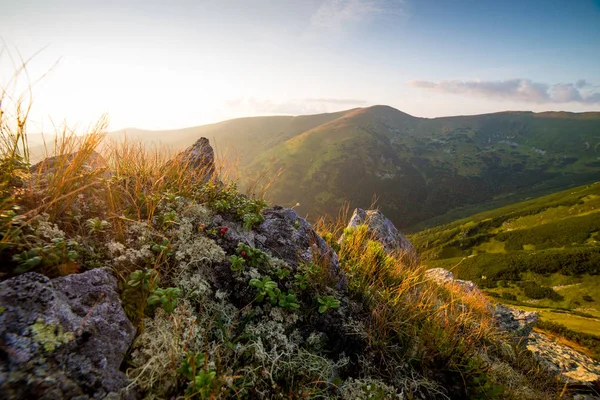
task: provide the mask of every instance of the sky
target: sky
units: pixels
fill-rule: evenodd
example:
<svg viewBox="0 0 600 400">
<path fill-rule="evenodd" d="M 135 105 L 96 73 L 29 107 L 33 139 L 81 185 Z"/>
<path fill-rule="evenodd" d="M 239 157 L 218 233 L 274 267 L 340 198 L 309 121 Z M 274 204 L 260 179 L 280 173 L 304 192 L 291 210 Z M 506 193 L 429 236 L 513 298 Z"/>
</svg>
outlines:
<svg viewBox="0 0 600 400">
<path fill-rule="evenodd" d="M 600 111 L 600 0 L 142 0 L 18 0 L 0 0 L 0 84 L 6 87 L 19 60 L 35 55 L 27 65 L 31 82 L 48 72 L 33 88 L 32 129 L 47 131 L 62 120 L 77 126 L 91 123 L 106 113 L 110 118 L 110 128 L 172 129 L 205 124 L 244 116 L 315 114 L 384 103 L 415 116 L 426 117 L 488 113 L 509 110 L 562 110 L 575 112 Z"/>
</svg>

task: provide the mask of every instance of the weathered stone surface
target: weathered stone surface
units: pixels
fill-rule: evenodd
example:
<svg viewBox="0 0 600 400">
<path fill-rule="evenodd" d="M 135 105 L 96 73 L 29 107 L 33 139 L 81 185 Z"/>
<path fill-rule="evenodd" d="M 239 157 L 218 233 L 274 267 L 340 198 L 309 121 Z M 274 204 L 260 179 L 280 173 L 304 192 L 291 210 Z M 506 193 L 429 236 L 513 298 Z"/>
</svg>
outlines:
<svg viewBox="0 0 600 400">
<path fill-rule="evenodd" d="M 46 399 L 95 398 L 104 398 L 110 393 L 117 393 L 129 383 L 124 374 L 119 371 L 120 365 L 134 337 L 135 329 L 124 313 L 117 292 L 117 282 L 109 269 L 95 269 L 84 273 L 51 280 L 37 273 L 27 273 L 0 283 L 0 389 L 1 397 L 9 399 L 34 398 Z"/>
<path fill-rule="evenodd" d="M 214 177 L 215 170 L 214 153 L 213 148 L 211 147 L 207 138 L 201 137 L 191 146 L 177 156 L 182 161 L 194 170 L 200 172 L 203 177 L 203 183 L 207 182 Z"/>
<path fill-rule="evenodd" d="M 438 283 L 442 283 L 453 284 L 460 286 L 463 290 L 469 293 L 474 292 L 481 294 L 481 292 L 473 282 L 457 279 L 454 278 L 453 273 L 445 269 L 441 268 L 433 268 L 426 271 L 426 276 L 432 280 Z"/>
<path fill-rule="evenodd" d="M 380 242 L 388 253 L 397 253 L 402 254 L 417 260 L 418 258 L 417 252 L 411 243 L 393 224 L 380 210 L 364 210 L 360 208 L 356 208 L 347 226 L 349 228 L 355 228 L 361 225 L 367 225 L 369 234 L 376 240 Z M 342 237 L 340 241 L 344 238 Z"/>
<path fill-rule="evenodd" d="M 339 279 L 338 288 L 346 288 L 347 280 L 341 269 L 337 255 L 333 249 L 318 235 L 307 221 L 299 216 L 293 209 L 287 209 L 280 207 L 275 207 L 262 211 L 265 219 L 255 230 L 254 240 L 259 249 L 268 251 L 274 256 L 283 260 L 294 268 L 300 263 L 307 263 L 319 259 L 321 264 L 326 264 L 331 274 Z"/>
<path fill-rule="evenodd" d="M 74 161 L 78 154 L 78 152 L 74 152 L 66 155 L 49 157 L 31 167 L 30 170 L 33 174 L 40 173 L 51 173 L 55 172 L 57 166 L 61 163 L 70 164 Z M 89 170 L 93 170 L 97 168 L 107 168 L 108 164 L 104 158 L 97 152 L 92 152 L 87 159 L 85 164 L 82 165 L 83 168 Z"/>
<path fill-rule="evenodd" d="M 505 331 L 510 332 L 520 338 L 527 339 L 532 331 L 537 321 L 539 314 L 535 312 L 529 312 L 516 309 L 501 304 L 497 304 L 494 310 L 494 317 L 500 329 Z"/>
<path fill-rule="evenodd" d="M 491 303 L 486 301 L 490 310 L 493 310 L 494 317 L 499 329 L 510 333 L 517 341 L 526 341 L 528 336 L 531 332 L 538 318 L 538 313 L 519 310 L 499 304 L 494 308 Z M 426 276 L 437 283 L 444 284 L 451 284 L 459 286 L 464 292 L 479 295 L 483 298 L 484 296 L 478 287 L 472 282 L 454 278 L 452 272 L 442 268 L 434 268 L 426 271 Z"/>
<path fill-rule="evenodd" d="M 570 384 L 575 384 L 600 385 L 600 363 L 581 353 L 567 346 L 557 343 L 546 336 L 537 332 L 533 332 L 530 337 L 527 348 L 537 357 L 546 369 L 562 374 Z"/>
</svg>

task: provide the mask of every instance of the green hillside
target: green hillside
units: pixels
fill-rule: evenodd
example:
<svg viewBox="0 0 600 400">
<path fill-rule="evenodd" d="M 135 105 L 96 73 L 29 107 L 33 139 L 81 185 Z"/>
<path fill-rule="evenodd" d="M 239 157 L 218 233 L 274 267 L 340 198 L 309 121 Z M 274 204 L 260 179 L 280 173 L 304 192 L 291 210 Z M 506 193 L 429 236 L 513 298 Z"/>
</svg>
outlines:
<svg viewBox="0 0 600 400">
<path fill-rule="evenodd" d="M 505 302 L 541 312 L 543 320 L 562 324 L 575 331 L 598 335 L 600 331 L 600 181 L 593 184 L 576 188 L 482 213 L 460 220 L 411 235 L 410 239 L 420 252 L 427 267 L 441 267 L 452 270 L 459 278 L 473 280 L 490 294 Z"/>
<path fill-rule="evenodd" d="M 376 196 L 380 207 L 399 228 L 413 231 L 466 216 L 473 213 L 594 181 L 600 171 L 600 113 L 547 113 L 513 112 L 429 119 L 414 117 L 387 106 L 374 106 L 336 113 L 294 117 L 277 116 L 238 119 L 211 125 L 174 131 L 148 131 L 128 130 L 127 135 L 150 141 L 162 141 L 177 149 L 189 145 L 201 136 L 207 136 L 215 144 L 217 154 L 227 154 L 231 159 L 241 156 L 239 166 L 242 175 L 251 180 L 266 171 L 284 170 L 270 190 L 270 201 L 286 206 L 294 206 L 302 214 L 314 218 L 326 213 L 335 213 L 346 200 L 353 206 L 368 207 Z M 123 132 L 115 132 L 111 137 L 122 137 Z"/>
</svg>

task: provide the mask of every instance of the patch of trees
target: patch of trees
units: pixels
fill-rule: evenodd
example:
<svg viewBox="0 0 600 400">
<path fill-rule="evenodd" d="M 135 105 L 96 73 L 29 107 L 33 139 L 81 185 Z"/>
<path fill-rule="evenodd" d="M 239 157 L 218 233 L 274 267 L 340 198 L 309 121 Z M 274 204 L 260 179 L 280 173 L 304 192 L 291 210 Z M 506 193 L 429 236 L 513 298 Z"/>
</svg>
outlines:
<svg viewBox="0 0 600 400">
<path fill-rule="evenodd" d="M 597 213 L 583 217 L 575 217 L 526 229 L 515 230 L 507 232 L 503 232 L 495 236 L 496 240 L 503 241 L 506 243 L 505 248 L 508 251 L 515 251 L 522 250 L 524 244 L 531 244 L 536 246 L 536 249 L 543 249 L 570 246 L 574 243 L 582 244 L 587 240 L 592 233 L 598 231 L 600 226 L 600 213 Z"/>
<path fill-rule="evenodd" d="M 531 299 L 542 299 L 547 298 L 556 301 L 561 301 L 565 298 L 559 294 L 550 287 L 542 286 L 535 282 L 529 281 L 527 282 L 523 282 L 519 285 L 522 289 L 525 296 Z"/>
</svg>

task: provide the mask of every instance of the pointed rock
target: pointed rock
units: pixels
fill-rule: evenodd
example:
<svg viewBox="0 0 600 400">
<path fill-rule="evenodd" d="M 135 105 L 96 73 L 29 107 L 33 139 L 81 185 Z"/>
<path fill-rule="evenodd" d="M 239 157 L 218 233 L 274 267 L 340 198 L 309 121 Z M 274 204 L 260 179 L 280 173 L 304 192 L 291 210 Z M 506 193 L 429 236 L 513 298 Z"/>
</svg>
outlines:
<svg viewBox="0 0 600 400">
<path fill-rule="evenodd" d="M 203 177 L 201 182 L 205 183 L 214 178 L 215 170 L 214 151 L 210 144 L 208 138 L 202 137 L 191 146 L 177 156 L 179 160 L 186 164 L 194 170 L 199 172 Z"/>
<path fill-rule="evenodd" d="M 418 255 L 413 245 L 393 224 L 380 210 L 365 210 L 360 208 L 356 208 L 346 228 L 355 228 L 361 225 L 367 225 L 369 234 L 373 236 L 373 238 L 381 243 L 388 254 L 397 253 L 405 255 L 414 260 L 418 260 Z M 340 238 L 340 243 L 343 238 Z"/>
</svg>

